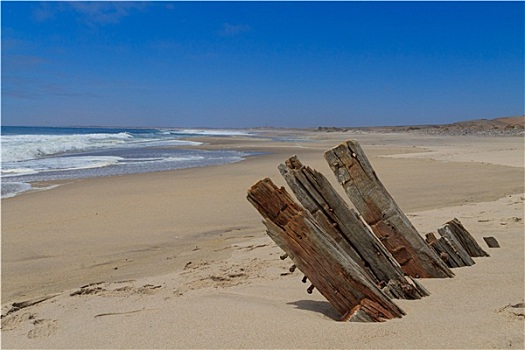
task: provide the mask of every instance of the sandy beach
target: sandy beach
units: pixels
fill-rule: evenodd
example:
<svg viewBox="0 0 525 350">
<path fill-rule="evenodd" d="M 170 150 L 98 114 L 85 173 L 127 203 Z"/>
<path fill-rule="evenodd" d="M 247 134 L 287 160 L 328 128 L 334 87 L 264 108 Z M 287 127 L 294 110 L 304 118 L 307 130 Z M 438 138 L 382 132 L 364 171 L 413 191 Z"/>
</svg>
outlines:
<svg viewBox="0 0 525 350">
<path fill-rule="evenodd" d="M 2 348 L 407 348 L 524 348 L 524 144 L 522 136 L 503 137 L 430 135 L 413 133 L 329 132 L 260 129 L 260 137 L 241 136 L 200 138 L 202 148 L 252 151 L 261 153 L 238 163 L 154 173 L 70 181 L 50 190 L 29 192 L 2 201 Z M 277 185 L 286 186 L 276 166 L 296 154 L 302 162 L 323 173 L 346 200 L 347 198 L 324 159 L 323 152 L 350 138 L 359 141 L 384 185 L 421 234 L 435 232 L 442 223 L 457 217 L 491 257 L 475 259 L 474 266 L 454 269 L 455 278 L 419 280 L 432 294 L 420 300 L 394 300 L 407 314 L 402 318 L 378 324 L 337 323 L 339 315 L 319 293 L 307 294 L 300 271 L 287 273 L 292 261 L 278 259 L 282 252 L 266 234 L 259 214 L 246 199 L 246 190 L 258 180 L 269 176 Z M 34 305 L 13 312 L 13 303 L 53 296 Z M 483 236 L 495 236 L 502 248 L 487 249 Z"/>
</svg>

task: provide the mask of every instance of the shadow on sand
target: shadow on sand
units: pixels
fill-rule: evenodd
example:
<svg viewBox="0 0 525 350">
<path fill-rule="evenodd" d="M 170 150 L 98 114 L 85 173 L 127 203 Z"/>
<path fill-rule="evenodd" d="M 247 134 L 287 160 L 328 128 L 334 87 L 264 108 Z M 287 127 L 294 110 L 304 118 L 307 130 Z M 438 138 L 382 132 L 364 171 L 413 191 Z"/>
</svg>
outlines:
<svg viewBox="0 0 525 350">
<path fill-rule="evenodd" d="M 304 300 L 298 300 L 298 301 L 287 303 L 288 305 L 292 305 L 299 309 L 311 311 L 319 313 L 333 320 L 339 320 L 341 316 L 330 304 L 330 303 L 326 301 Z"/>
</svg>

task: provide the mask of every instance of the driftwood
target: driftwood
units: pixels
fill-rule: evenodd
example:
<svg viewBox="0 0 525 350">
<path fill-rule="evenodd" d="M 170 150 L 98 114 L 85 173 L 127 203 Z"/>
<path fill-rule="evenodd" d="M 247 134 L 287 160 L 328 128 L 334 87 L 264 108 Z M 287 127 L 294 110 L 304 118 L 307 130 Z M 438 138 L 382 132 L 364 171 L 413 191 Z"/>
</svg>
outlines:
<svg viewBox="0 0 525 350">
<path fill-rule="evenodd" d="M 336 241 L 340 248 L 364 270 L 368 273 L 370 278 L 390 297 L 408 299 L 417 299 L 430 294 L 419 283 L 406 276 L 397 262 L 383 245 L 362 222 L 357 215 L 346 203 L 322 174 L 304 165 L 295 156 L 286 160 L 285 164 L 279 165 L 279 170 L 303 207 L 309 211 L 323 229 Z"/>
<path fill-rule="evenodd" d="M 451 220 L 438 229 L 438 233 L 442 236 L 448 237 L 452 237 L 459 242 L 459 243 L 470 257 L 487 257 L 490 255 L 484 251 L 470 233 L 466 230 L 462 224 L 458 219 L 454 218 L 455 219 Z"/>
<path fill-rule="evenodd" d="M 444 240 L 447 241 L 454 251 L 461 259 L 466 264 L 464 265 L 468 266 L 475 264 L 475 263 L 470 256 L 463 246 L 453 233 L 448 225 L 444 225 L 438 229 L 438 232 Z"/>
<path fill-rule="evenodd" d="M 456 266 L 452 266 L 451 263 L 451 258 L 445 247 L 442 247 L 442 243 L 438 241 L 438 240 L 433 233 L 427 233 L 426 236 L 426 241 L 439 256 L 445 263 L 448 267 L 458 267 Z"/>
<path fill-rule="evenodd" d="M 449 267 L 454 268 L 466 266 L 470 266 L 474 264 L 474 262 L 468 255 L 460 245 L 455 240 L 451 240 L 447 237 L 440 237 L 438 240 L 433 233 L 428 233 L 426 236 L 426 241 L 438 254 L 441 258 Z M 461 250 L 461 254 L 457 251 Z"/>
<path fill-rule="evenodd" d="M 371 282 L 367 275 L 356 262 L 352 260 L 332 238 L 333 234 L 327 234 L 310 213 L 299 206 L 290 196 L 285 189 L 276 187 L 270 179 L 262 179 L 248 190 L 248 199 L 263 217 L 267 230 L 268 235 L 281 247 L 313 285 L 331 304 L 338 311 L 343 315 L 343 320 L 360 321 L 381 321 L 403 316 L 404 312 Z"/>
<path fill-rule="evenodd" d="M 500 246 L 498 242 L 495 237 L 489 236 L 491 237 L 483 237 L 484 240 L 489 248 L 500 248 Z"/>
<path fill-rule="evenodd" d="M 374 233 L 390 252 L 401 266 L 404 272 L 413 277 L 453 277 L 453 273 L 440 258 L 434 250 L 430 248 L 395 202 L 378 178 L 362 149 L 356 141 L 350 140 L 326 152 L 325 157 L 328 163 L 349 197 Z"/>
</svg>

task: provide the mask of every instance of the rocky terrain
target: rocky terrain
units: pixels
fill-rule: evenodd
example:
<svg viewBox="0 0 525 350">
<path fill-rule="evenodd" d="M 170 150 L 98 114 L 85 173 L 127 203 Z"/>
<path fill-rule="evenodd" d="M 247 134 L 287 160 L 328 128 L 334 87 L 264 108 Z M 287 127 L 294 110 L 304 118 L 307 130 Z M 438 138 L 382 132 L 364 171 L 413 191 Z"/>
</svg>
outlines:
<svg viewBox="0 0 525 350">
<path fill-rule="evenodd" d="M 481 119 L 458 122 L 450 124 L 428 125 L 394 126 L 370 127 L 360 127 L 356 128 L 348 127 L 319 127 L 316 131 L 325 132 L 380 132 L 389 133 L 406 132 L 419 134 L 438 135 L 468 135 L 491 136 L 520 136 L 525 135 L 525 116 L 517 116 L 515 117 L 507 117 L 492 119 Z"/>
</svg>

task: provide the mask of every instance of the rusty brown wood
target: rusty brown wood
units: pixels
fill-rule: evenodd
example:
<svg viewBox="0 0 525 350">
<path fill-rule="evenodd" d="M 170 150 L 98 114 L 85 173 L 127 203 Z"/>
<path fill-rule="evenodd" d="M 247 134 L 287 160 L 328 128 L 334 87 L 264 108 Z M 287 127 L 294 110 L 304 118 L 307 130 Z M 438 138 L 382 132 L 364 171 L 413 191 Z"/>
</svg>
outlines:
<svg viewBox="0 0 525 350">
<path fill-rule="evenodd" d="M 453 273 L 440 258 L 433 249 L 429 247 L 390 195 L 377 176 L 364 152 L 357 141 L 350 140 L 324 153 L 325 158 L 342 186 L 356 208 L 371 228 L 374 233 L 390 252 L 401 266 L 404 272 L 413 277 L 453 277 Z"/>
<path fill-rule="evenodd" d="M 450 236 L 454 237 L 463 248 L 470 257 L 487 257 L 490 255 L 482 249 L 474 238 L 466 229 L 460 221 L 456 217 L 446 223 L 438 229 L 438 233 L 442 236 Z"/>
<path fill-rule="evenodd" d="M 315 218 L 323 228 L 360 267 L 369 274 L 372 280 L 390 297 L 408 299 L 417 299 L 430 294 L 419 283 L 406 276 L 401 267 L 375 235 L 366 227 L 353 210 L 349 208 L 347 204 L 335 190 L 324 175 L 309 167 L 303 165 L 297 157 L 294 156 L 286 160 L 284 164 L 279 164 L 279 169 L 298 200 Z"/>
<path fill-rule="evenodd" d="M 369 322 L 374 321 L 375 318 L 380 317 L 388 312 L 379 305 L 373 302 L 368 299 L 363 299 L 358 306 L 353 309 L 351 313 L 344 315 L 341 319 L 342 321 L 359 322 Z"/>
<path fill-rule="evenodd" d="M 264 218 L 263 222 L 267 228 L 267 233 L 288 255 L 316 289 L 322 294 L 341 315 L 353 315 L 352 310 L 364 313 L 367 321 L 381 321 L 403 316 L 404 312 L 383 293 L 369 278 L 356 262 L 349 258 L 332 237 L 323 230 L 311 214 L 296 203 L 284 188 L 278 188 L 270 179 L 266 178 L 253 185 L 248 191 L 248 199 Z M 364 299 L 367 299 L 366 305 L 373 305 L 368 307 L 360 306 Z"/>
</svg>

